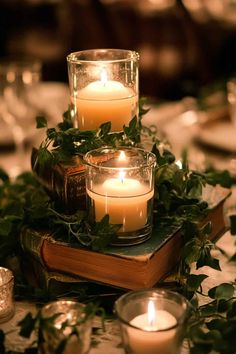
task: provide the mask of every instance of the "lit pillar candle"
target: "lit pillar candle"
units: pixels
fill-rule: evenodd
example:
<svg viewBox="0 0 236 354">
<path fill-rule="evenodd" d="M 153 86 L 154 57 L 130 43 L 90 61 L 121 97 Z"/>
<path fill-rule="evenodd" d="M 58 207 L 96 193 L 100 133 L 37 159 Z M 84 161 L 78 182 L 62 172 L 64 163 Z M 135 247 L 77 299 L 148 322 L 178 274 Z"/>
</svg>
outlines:
<svg viewBox="0 0 236 354">
<path fill-rule="evenodd" d="M 122 226 L 119 232 L 129 232 L 138 230 L 144 227 L 147 221 L 147 203 L 153 196 L 154 191 L 150 191 L 149 187 L 132 178 L 126 178 L 124 173 L 121 169 L 117 178 L 112 178 L 108 179 L 102 184 L 94 187 L 93 191 L 87 190 L 88 194 L 95 204 L 95 215 L 96 221 L 100 221 L 106 214 L 109 214 L 109 222 L 112 224 L 121 224 Z"/>
<path fill-rule="evenodd" d="M 138 98 L 132 89 L 126 87 L 120 82 L 112 80 L 108 80 L 106 71 L 104 69 L 101 73 L 101 79 L 90 83 L 85 87 L 79 90 L 78 93 L 77 98 L 72 98 L 72 102 L 75 104 L 77 112 L 78 125 L 81 130 L 90 130 L 97 129 L 101 124 L 111 121 L 111 131 L 119 131 L 123 130 L 123 126 L 128 124 L 135 114 L 136 114 Z"/>
<path fill-rule="evenodd" d="M 130 321 L 130 324 L 135 327 L 129 327 L 128 331 L 129 341 L 129 345 L 130 349 L 133 354 L 176 354 L 177 347 L 175 349 L 176 341 L 176 329 L 174 328 L 177 324 L 176 318 L 172 314 L 165 310 L 156 310 L 153 302 L 149 301 L 148 305 L 148 309 L 147 313 L 142 314 L 135 317 Z"/>
<path fill-rule="evenodd" d="M 112 244 L 127 245 L 143 242 L 151 236 L 152 226 L 152 213 L 154 190 L 153 181 L 154 183 L 154 168 L 156 160 L 155 155 L 142 149 L 124 147 L 122 148 L 109 148 L 108 147 L 93 150 L 87 153 L 84 158 L 86 165 L 86 186 L 89 221 L 92 227 L 97 222 L 101 221 L 105 215 L 109 215 L 109 223 L 119 225 Z"/>
</svg>

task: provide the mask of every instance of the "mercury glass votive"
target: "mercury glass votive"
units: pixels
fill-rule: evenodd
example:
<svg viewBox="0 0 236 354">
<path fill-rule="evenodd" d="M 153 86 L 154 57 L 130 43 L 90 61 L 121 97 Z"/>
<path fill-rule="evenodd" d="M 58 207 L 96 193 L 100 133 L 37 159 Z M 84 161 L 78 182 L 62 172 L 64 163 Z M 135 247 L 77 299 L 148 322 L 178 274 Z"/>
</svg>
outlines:
<svg viewBox="0 0 236 354">
<path fill-rule="evenodd" d="M 189 314 L 189 303 L 182 295 L 168 290 L 154 289 L 146 289 L 148 290 L 132 291 L 121 296 L 115 303 L 115 312 L 119 321 L 124 348 L 126 354 L 176 354 L 180 353 L 181 346 L 185 335 L 186 325 Z"/>
<path fill-rule="evenodd" d="M 98 128 L 103 123 L 111 121 L 111 131 L 121 131 L 138 112 L 139 79 L 138 70 L 139 55 L 135 51 L 118 49 L 91 49 L 72 53 L 67 56 L 68 71 L 72 110 L 74 117 L 75 126 L 82 130 L 93 130 Z"/>
<path fill-rule="evenodd" d="M 109 216 L 109 224 L 121 225 L 113 242 L 114 245 L 125 245 L 141 243 L 151 236 L 152 226 L 152 219 L 154 188 L 154 171 L 156 159 L 153 153 L 137 148 L 121 147 L 123 148 L 102 148 L 91 151 L 86 154 L 84 158 L 86 166 L 86 188 L 88 207 L 90 225 L 100 221 L 107 213 Z"/>
<path fill-rule="evenodd" d="M 2 323 L 9 320 L 14 314 L 14 299 L 13 301 L 14 293 L 14 278 L 13 273 L 9 269 L 2 267 L 0 267 L 0 323 Z"/>
<path fill-rule="evenodd" d="M 42 309 L 42 316 L 44 319 L 54 317 L 53 321 L 50 321 L 48 325 L 40 329 L 41 338 L 44 340 L 39 342 L 39 354 L 54 354 L 61 343 L 67 338 L 66 344 L 62 354 L 85 354 L 89 352 L 91 340 L 92 320 L 92 316 L 87 316 L 84 311 L 84 306 L 75 301 L 69 300 L 59 300 L 47 304 Z M 74 334 L 76 330 L 77 334 Z"/>
</svg>

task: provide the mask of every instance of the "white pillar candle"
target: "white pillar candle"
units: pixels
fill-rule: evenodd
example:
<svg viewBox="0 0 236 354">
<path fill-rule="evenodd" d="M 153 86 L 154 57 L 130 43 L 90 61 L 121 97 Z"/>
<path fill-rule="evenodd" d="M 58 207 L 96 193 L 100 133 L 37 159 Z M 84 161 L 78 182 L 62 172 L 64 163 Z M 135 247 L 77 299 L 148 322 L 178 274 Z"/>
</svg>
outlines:
<svg viewBox="0 0 236 354">
<path fill-rule="evenodd" d="M 120 171 L 120 175 L 116 178 L 107 179 L 104 183 L 93 187 L 93 191 L 87 190 L 88 194 L 94 203 L 96 221 L 100 221 L 108 213 L 110 217 L 109 222 L 112 224 L 123 224 L 119 232 L 129 232 L 141 229 L 144 227 L 147 221 L 147 206 L 148 202 L 153 196 L 154 192 L 150 190 L 149 186 L 143 184 L 137 180 L 130 178 L 125 178 L 124 172 Z"/>
<path fill-rule="evenodd" d="M 101 124 L 111 121 L 111 131 L 119 131 L 123 130 L 123 125 L 127 125 L 136 113 L 138 98 L 132 89 L 126 87 L 120 82 L 112 80 L 108 80 L 105 71 L 102 71 L 100 81 L 95 81 L 90 83 L 85 87 L 79 90 L 77 98 L 72 98 L 72 102 L 76 105 L 77 113 L 78 125 L 81 130 L 90 130 L 97 129 Z"/>
<path fill-rule="evenodd" d="M 137 316 L 133 318 L 130 322 L 131 325 L 137 327 L 137 329 L 133 327 L 129 327 L 128 332 L 128 337 L 130 350 L 134 354 L 176 354 L 178 350 L 175 346 L 176 329 L 174 328 L 177 323 L 176 318 L 169 312 L 165 310 L 156 310 L 152 301 L 150 301 L 148 305 L 148 312 Z"/>
</svg>

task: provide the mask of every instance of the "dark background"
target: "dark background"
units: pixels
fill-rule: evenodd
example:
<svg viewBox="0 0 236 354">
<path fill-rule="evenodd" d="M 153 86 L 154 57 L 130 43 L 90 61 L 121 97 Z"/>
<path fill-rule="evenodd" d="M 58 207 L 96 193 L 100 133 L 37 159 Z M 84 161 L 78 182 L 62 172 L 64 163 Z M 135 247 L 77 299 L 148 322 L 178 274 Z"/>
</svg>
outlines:
<svg viewBox="0 0 236 354">
<path fill-rule="evenodd" d="M 66 57 L 70 52 L 93 48 L 119 48 L 135 50 L 140 53 L 140 93 L 160 99 L 178 99 L 187 95 L 197 96 L 204 85 L 211 85 L 232 75 L 236 72 L 236 4 L 234 0 L 228 1 L 228 6 L 223 6 L 226 0 L 96 0 L 0 0 L 0 59 L 10 56 L 14 58 L 26 56 L 33 57 L 41 60 L 43 65 L 43 80 L 68 82 Z"/>
</svg>

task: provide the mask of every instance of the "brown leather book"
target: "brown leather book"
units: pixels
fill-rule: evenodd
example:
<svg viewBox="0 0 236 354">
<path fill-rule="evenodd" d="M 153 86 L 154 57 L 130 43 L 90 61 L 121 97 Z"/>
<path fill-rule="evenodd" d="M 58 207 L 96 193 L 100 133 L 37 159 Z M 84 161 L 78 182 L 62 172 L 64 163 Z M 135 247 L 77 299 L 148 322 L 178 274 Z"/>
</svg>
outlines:
<svg viewBox="0 0 236 354">
<path fill-rule="evenodd" d="M 151 238 L 143 243 L 138 245 L 128 246 L 109 246 L 105 252 L 96 252 L 82 247 L 59 242 L 54 240 L 50 231 L 38 231 L 30 229 L 26 229 L 21 235 L 21 241 L 22 247 L 25 253 L 36 258 L 50 271 L 57 271 L 78 276 L 78 277 L 105 284 L 127 289 L 135 289 L 148 288 L 153 286 L 159 281 L 168 276 L 176 265 L 180 257 L 182 244 L 182 238 L 179 229 L 176 225 L 169 224 L 164 226 L 160 226 L 154 229 Z M 210 211 L 207 217 L 200 222 L 201 227 L 209 221 L 213 224 L 210 239 L 214 240 L 220 237 L 226 229 L 224 219 L 224 212 L 223 208 L 226 198 L 230 195 L 230 191 L 221 187 L 213 187 L 209 186 L 205 192 L 206 196 L 204 199 L 209 203 Z"/>
</svg>

